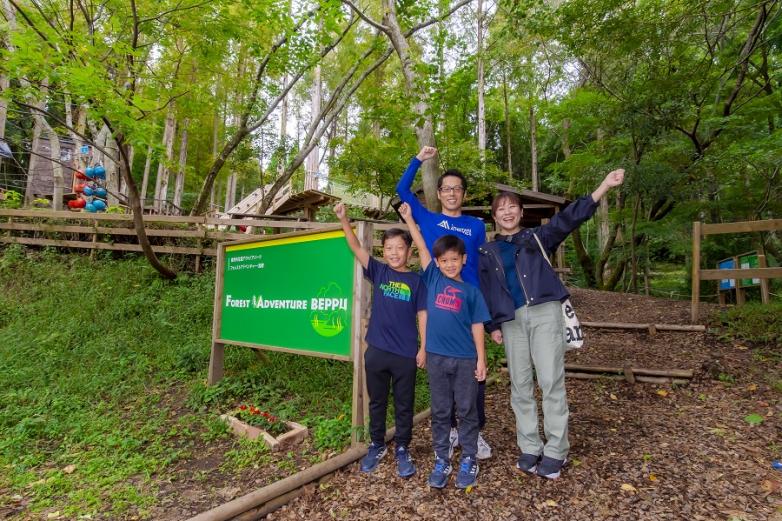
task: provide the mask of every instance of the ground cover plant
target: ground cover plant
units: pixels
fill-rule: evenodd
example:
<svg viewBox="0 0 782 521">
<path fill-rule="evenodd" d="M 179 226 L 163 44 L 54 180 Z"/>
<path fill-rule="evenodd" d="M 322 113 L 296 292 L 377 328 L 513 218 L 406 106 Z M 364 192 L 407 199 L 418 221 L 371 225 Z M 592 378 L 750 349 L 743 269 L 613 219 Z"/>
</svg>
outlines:
<svg viewBox="0 0 782 521">
<path fill-rule="evenodd" d="M 349 443 L 352 366 L 346 363 L 278 353 L 261 353 L 239 347 L 226 350 L 226 377 L 217 386 L 205 386 L 212 322 L 213 271 L 165 282 L 146 262 L 137 258 L 117 259 L 101 254 L 94 262 L 82 255 L 61 255 L 49 250 L 33 252 L 12 245 L 0 254 L 0 364 L 4 372 L 0 396 L 0 518 L 37 519 L 43 514 L 63 519 L 94 519 L 151 518 L 157 499 L 179 472 L 202 480 L 218 469 L 219 479 L 232 479 L 246 470 L 273 469 L 261 479 L 274 481 L 341 449 Z M 270 455 L 260 443 L 234 440 L 217 416 L 249 402 L 283 419 L 305 423 L 311 430 L 311 440 L 297 454 Z M 419 385 L 418 409 L 427 407 L 426 385 Z M 220 453 L 219 459 L 198 463 L 200 455 Z"/>
</svg>

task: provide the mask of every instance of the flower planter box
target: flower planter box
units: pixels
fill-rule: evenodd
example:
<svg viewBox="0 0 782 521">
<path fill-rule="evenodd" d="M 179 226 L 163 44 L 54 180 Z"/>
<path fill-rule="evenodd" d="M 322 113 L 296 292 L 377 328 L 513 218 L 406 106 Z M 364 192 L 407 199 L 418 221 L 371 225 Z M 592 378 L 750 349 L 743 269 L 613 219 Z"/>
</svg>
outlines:
<svg viewBox="0 0 782 521">
<path fill-rule="evenodd" d="M 289 431 L 275 438 L 264 430 L 241 421 L 233 416 L 224 414 L 219 417 L 227 423 L 229 427 L 235 435 L 245 437 L 252 440 L 260 438 L 268 446 L 271 451 L 279 451 L 301 442 L 308 434 L 308 429 L 304 426 L 295 422 L 286 421 Z"/>
</svg>

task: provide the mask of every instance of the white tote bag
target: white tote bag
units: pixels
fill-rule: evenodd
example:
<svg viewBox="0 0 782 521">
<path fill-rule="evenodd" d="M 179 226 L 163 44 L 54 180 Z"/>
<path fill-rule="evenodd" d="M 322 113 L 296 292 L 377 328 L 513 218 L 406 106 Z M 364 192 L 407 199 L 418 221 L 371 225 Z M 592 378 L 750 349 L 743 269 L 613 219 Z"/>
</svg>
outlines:
<svg viewBox="0 0 782 521">
<path fill-rule="evenodd" d="M 563 338 L 566 351 L 583 347 L 584 343 L 584 338 L 580 322 L 568 297 L 561 305 L 564 322 Z M 533 235 L 539 246 L 542 254 L 551 267 L 551 262 L 539 238 L 533 232 Z"/>
</svg>

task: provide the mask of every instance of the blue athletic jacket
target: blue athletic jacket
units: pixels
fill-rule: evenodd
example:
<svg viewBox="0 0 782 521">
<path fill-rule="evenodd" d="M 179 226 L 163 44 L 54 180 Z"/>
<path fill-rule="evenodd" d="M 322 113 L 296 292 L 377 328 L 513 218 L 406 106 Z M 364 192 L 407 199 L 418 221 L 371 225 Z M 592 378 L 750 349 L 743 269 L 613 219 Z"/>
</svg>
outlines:
<svg viewBox="0 0 782 521">
<path fill-rule="evenodd" d="M 517 272 L 526 296 L 526 305 L 532 306 L 556 300 L 561 302 L 568 297 L 569 293 L 542 254 L 533 233 L 537 235 L 550 257 L 570 233 L 593 215 L 598 206 L 589 195 L 578 199 L 560 212 L 554 215 L 549 223 L 537 227 L 524 229 L 511 236 L 497 235 L 494 240 L 484 243 L 479 249 L 479 278 L 480 288 L 491 314 L 491 320 L 485 324 L 487 331 L 491 332 L 500 328 L 500 324 L 515 319 L 515 308 L 512 297 L 507 287 L 498 241 L 511 242 L 519 246 L 515 264 Z"/>
</svg>

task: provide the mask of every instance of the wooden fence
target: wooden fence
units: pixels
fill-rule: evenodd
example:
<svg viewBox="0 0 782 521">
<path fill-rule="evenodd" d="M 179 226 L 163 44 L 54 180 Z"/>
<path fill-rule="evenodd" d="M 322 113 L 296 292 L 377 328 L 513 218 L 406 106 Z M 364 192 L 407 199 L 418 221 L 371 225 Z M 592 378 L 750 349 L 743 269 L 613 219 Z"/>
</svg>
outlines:
<svg viewBox="0 0 782 521">
<path fill-rule="evenodd" d="M 129 214 L 95 214 L 80 212 L 37 210 L 18 210 L 0 209 L 0 243 L 96 250 L 108 250 L 134 252 L 142 252 L 132 221 L 133 216 Z M 144 215 L 145 230 L 156 253 L 194 255 L 198 257 L 216 255 L 216 243 L 223 241 L 245 239 L 253 235 L 323 228 L 334 224 L 274 219 L 223 219 L 204 216 L 182 216 Z M 247 227 L 247 233 L 238 231 L 240 226 Z"/>
<path fill-rule="evenodd" d="M 98 250 L 141 252 L 131 214 L 115 214 L 41 210 L 22 210 L 0 209 L 0 243 L 84 249 L 94 252 Z M 202 256 L 215 256 L 218 242 L 251 238 L 253 236 L 332 227 L 336 224 L 273 218 L 221 218 L 198 216 L 144 215 L 145 230 L 155 253 L 191 255 L 196 256 L 196 271 Z M 381 247 L 379 236 L 384 231 L 393 227 L 408 229 L 405 223 L 373 221 L 373 248 Z M 555 271 L 563 278 L 572 271 L 566 267 L 556 267 Z M 247 232 L 239 232 L 239 226 L 247 227 Z M 417 263 L 415 256 L 411 262 Z"/>
<path fill-rule="evenodd" d="M 772 219 L 774 220 L 751 221 L 717 224 L 705 224 L 697 221 L 693 222 L 693 240 L 691 320 L 694 324 L 699 318 L 700 284 L 701 280 L 713 280 L 751 278 L 761 278 L 761 284 L 767 288 L 768 279 L 775 278 L 782 278 L 782 267 L 765 267 L 765 255 L 759 255 L 759 259 L 763 267 L 739 269 L 701 269 L 701 238 L 710 235 L 734 233 L 747 233 L 765 231 L 777 231 L 782 230 L 782 219 Z M 766 288 L 764 294 L 769 293 Z"/>
</svg>

